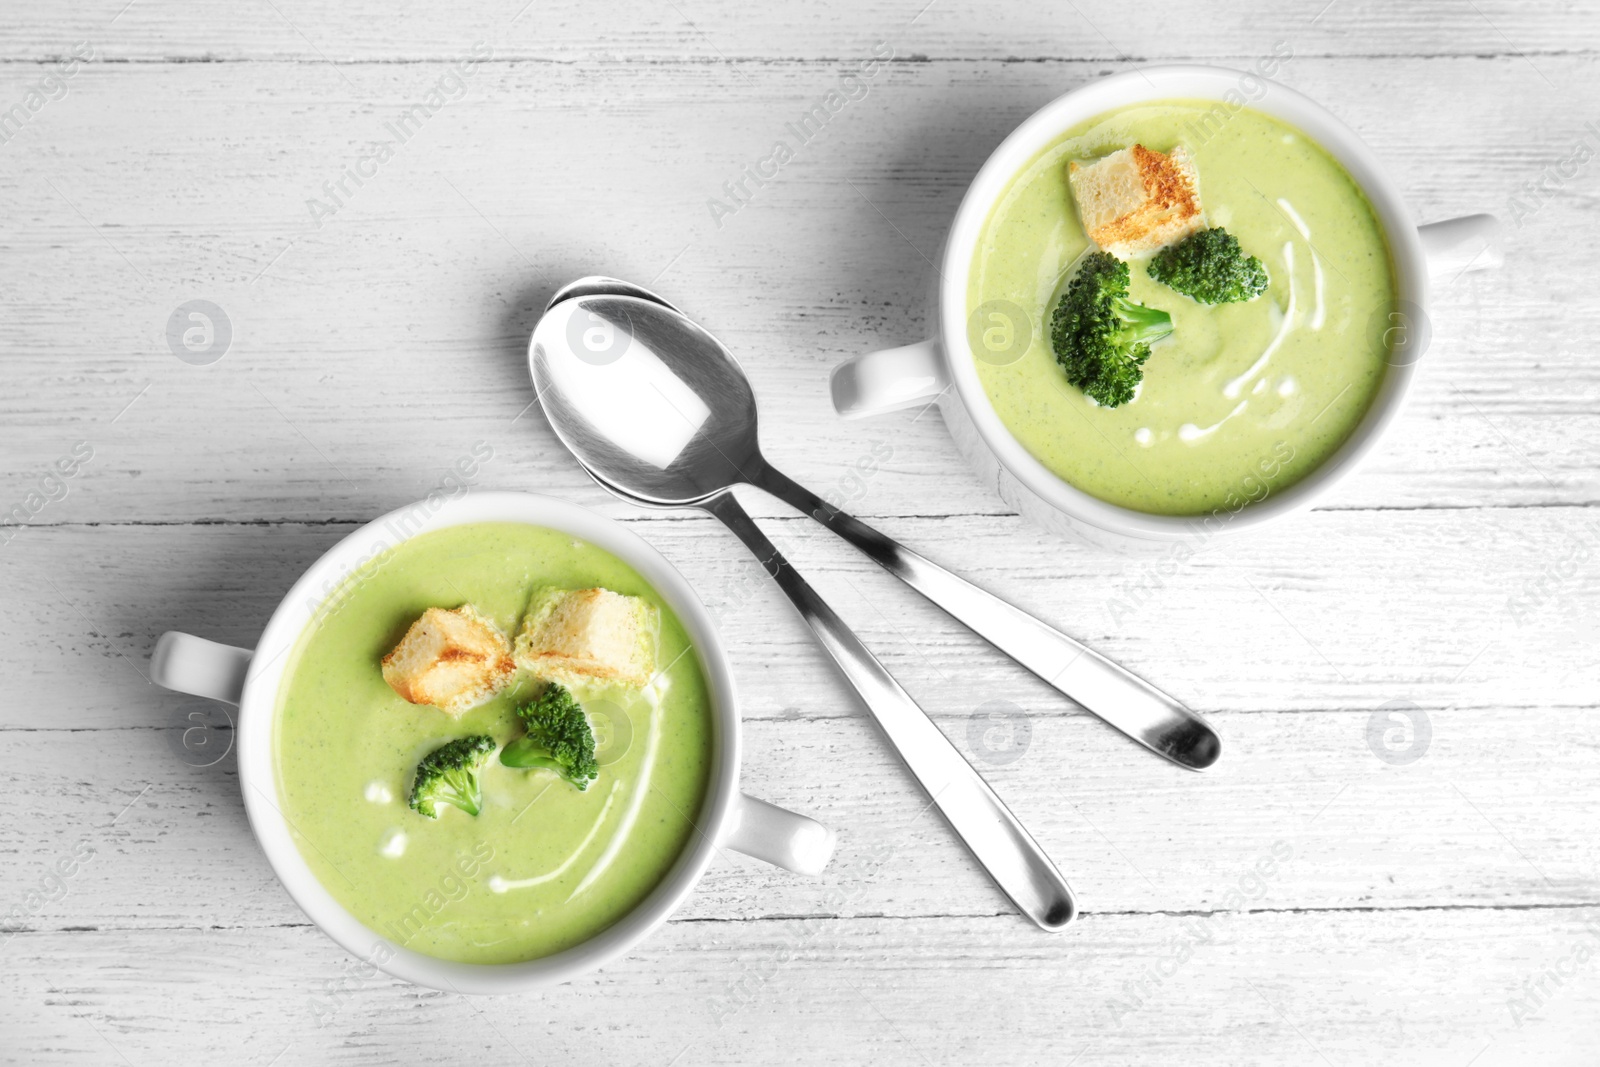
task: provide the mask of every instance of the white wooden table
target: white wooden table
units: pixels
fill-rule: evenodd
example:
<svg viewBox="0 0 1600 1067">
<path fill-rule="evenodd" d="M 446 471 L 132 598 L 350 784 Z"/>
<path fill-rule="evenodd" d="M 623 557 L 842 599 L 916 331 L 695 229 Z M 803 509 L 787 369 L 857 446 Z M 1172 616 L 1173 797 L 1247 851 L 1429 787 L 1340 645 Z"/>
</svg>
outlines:
<svg viewBox="0 0 1600 1067">
<path fill-rule="evenodd" d="M 777 8 L 715 0 L 634 0 L 607 10 L 569 0 L 326 5 L 303 0 L 38 0 L 0 13 L 0 133 L 0 506 L 26 522 L 1 528 L 0 1058 L 16 1063 L 565 1063 L 1592 1064 L 1600 1060 L 1600 727 L 1595 719 L 1600 543 L 1597 200 L 1600 154 L 1600 8 L 1577 2 L 1309 0 L 1284 4 L 823 0 Z M 478 440 L 495 450 L 476 485 L 560 494 L 627 521 L 686 572 L 720 614 L 746 700 L 748 788 L 836 826 L 842 844 L 827 876 L 807 881 L 737 857 L 716 863 L 688 907 L 638 952 L 597 974 L 538 996 L 471 1001 L 361 974 L 280 889 L 248 831 L 231 754 L 206 765 L 177 740 L 192 725 L 225 751 L 225 719 L 145 681 L 153 639 L 173 627 L 248 646 L 295 575 L 355 524 L 424 494 Z M 1323 101 L 1372 143 L 1423 220 L 1487 209 L 1512 220 L 1505 270 L 1466 276 L 1438 295 L 1434 345 L 1412 405 L 1380 456 L 1317 511 L 1164 571 L 1071 544 L 1022 523 L 967 471 L 935 415 L 840 423 L 827 404 L 827 369 L 858 350 L 921 338 L 929 260 L 970 174 L 1016 122 L 1058 93 L 1135 64 L 1194 59 L 1244 66 L 1279 42 L 1294 50 L 1280 78 Z M 1059 697 L 809 522 L 761 498 L 749 502 L 847 619 L 985 772 L 1072 879 L 1085 910 L 1068 932 L 1047 937 L 1016 916 L 932 815 L 791 610 L 729 535 L 704 517 L 645 515 L 607 499 L 563 453 L 531 403 L 522 352 L 534 316 L 557 283 L 593 271 L 654 283 L 730 343 L 754 376 L 772 459 L 911 545 L 1051 620 L 1208 714 L 1227 740 L 1226 760 L 1204 777 L 1166 767 Z M 719 221 L 706 204 L 876 46 L 896 58 L 747 205 Z M 192 366 L 168 347 L 168 316 L 192 299 L 221 307 L 232 331 L 220 360 Z M 362 163 L 400 115 L 435 89 L 455 95 L 380 162 Z M 1012 704 L 1026 713 L 1024 737 L 979 716 Z M 457 83 L 451 63 L 490 54 Z M 858 481 L 853 463 L 889 455 Z"/>
</svg>

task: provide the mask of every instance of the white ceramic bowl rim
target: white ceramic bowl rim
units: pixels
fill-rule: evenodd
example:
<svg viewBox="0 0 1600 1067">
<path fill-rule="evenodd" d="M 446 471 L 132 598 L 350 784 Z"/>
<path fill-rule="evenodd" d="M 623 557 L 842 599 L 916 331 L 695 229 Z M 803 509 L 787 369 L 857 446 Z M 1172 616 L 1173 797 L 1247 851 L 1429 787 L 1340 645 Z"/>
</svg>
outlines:
<svg viewBox="0 0 1600 1067">
<path fill-rule="evenodd" d="M 463 496 L 408 505 L 372 521 L 338 542 L 302 575 L 276 609 L 263 634 L 245 680 L 237 726 L 239 780 L 252 827 L 281 883 L 313 922 L 349 952 L 391 974 L 424 986 L 464 993 L 510 993 L 563 982 L 601 966 L 624 953 L 656 929 L 692 891 L 717 851 L 715 843 L 737 797 L 740 744 L 736 694 L 730 664 L 710 616 L 682 575 L 650 545 L 620 524 L 572 503 L 537 495 L 511 492 L 472 492 Z M 712 695 L 714 730 L 712 772 L 693 839 L 654 891 L 623 919 L 582 944 L 543 958 L 520 963 L 489 965 L 446 961 L 405 948 L 357 920 L 323 886 L 302 857 L 279 806 L 271 741 L 279 686 L 292 649 L 327 596 L 373 555 L 418 534 L 480 521 L 523 523 L 557 529 L 611 553 L 635 569 L 667 602 L 687 630 Z"/>
<path fill-rule="evenodd" d="M 1202 65 L 1150 66 L 1093 82 L 1052 101 L 1023 122 L 997 147 L 972 181 L 955 217 L 944 249 L 938 302 L 944 362 L 956 394 L 988 449 L 1025 487 L 1062 512 L 1101 529 L 1139 537 L 1171 540 L 1215 524 L 1213 516 L 1167 516 L 1142 512 L 1103 501 L 1073 486 L 1049 470 L 1010 434 L 987 399 L 968 341 L 966 319 L 967 285 L 974 249 L 990 210 L 1022 167 L 1064 132 L 1096 116 L 1145 102 L 1187 99 L 1222 101 L 1229 91 L 1239 92 L 1243 78 L 1266 84 L 1265 94 L 1244 104 L 1304 131 L 1346 169 L 1368 200 L 1388 240 L 1397 298 L 1427 309 L 1430 287 L 1422 245 L 1409 210 L 1371 151 L 1351 129 L 1310 98 L 1254 73 Z M 1419 354 L 1398 349 L 1365 416 L 1342 446 L 1296 484 L 1225 515 L 1228 530 L 1242 530 L 1308 507 L 1364 459 L 1399 413 L 1413 380 Z"/>
</svg>

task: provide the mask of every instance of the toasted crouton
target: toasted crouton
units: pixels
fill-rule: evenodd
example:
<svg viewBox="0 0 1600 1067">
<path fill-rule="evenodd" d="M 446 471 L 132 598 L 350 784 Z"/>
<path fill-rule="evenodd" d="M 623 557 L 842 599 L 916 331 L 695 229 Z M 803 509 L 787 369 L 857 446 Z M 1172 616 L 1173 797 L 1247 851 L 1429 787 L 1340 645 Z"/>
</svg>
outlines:
<svg viewBox="0 0 1600 1067">
<path fill-rule="evenodd" d="M 1178 145 L 1168 156 L 1136 144 L 1088 164 L 1069 163 L 1069 180 L 1085 231 L 1096 245 L 1120 259 L 1152 252 L 1205 227 L 1199 199 L 1197 174 L 1186 150 Z"/>
<path fill-rule="evenodd" d="M 515 642 L 516 664 L 540 677 L 570 684 L 588 682 L 617 683 L 640 688 L 649 683 L 654 672 L 656 619 L 653 607 L 639 598 L 625 596 L 603 588 L 573 590 L 545 589 L 534 596 Z"/>
<path fill-rule="evenodd" d="M 469 604 L 454 610 L 429 608 L 413 623 L 397 646 L 381 660 L 384 680 L 409 703 L 431 705 L 457 717 L 496 694 L 509 683 L 516 670 L 507 638 Z"/>
</svg>

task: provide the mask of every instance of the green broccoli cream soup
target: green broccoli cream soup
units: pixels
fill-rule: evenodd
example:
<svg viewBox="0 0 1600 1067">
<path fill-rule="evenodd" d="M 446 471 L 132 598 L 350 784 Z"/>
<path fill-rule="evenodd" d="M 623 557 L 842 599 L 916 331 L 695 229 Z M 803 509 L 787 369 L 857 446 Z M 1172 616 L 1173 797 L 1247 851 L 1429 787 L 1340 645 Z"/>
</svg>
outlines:
<svg viewBox="0 0 1600 1067">
<path fill-rule="evenodd" d="M 407 539 L 347 580 L 297 642 L 278 695 L 273 737 L 279 802 L 305 860 L 330 894 L 376 933 L 423 954 L 460 962 L 505 963 L 540 958 L 585 941 L 624 917 L 662 880 L 691 839 L 708 784 L 713 740 L 710 695 L 684 629 L 658 594 L 631 568 L 607 552 L 558 531 L 523 524 L 484 523 L 449 528 Z M 433 820 L 407 806 L 418 761 L 447 741 L 481 733 L 503 745 L 525 733 L 514 709 L 542 691 L 545 683 L 520 670 L 506 690 L 455 720 L 435 707 L 409 704 L 384 682 L 379 663 L 427 608 L 471 603 L 504 633 L 512 635 L 537 588 L 604 588 L 643 599 L 659 611 L 655 682 L 643 689 L 572 687 L 594 728 L 599 774 L 582 792 L 552 771 L 507 768 L 492 754 L 479 775 L 483 804 L 477 817 L 444 803 Z"/>
<path fill-rule="evenodd" d="M 1383 381 L 1388 350 L 1383 325 L 1396 295 L 1387 241 L 1366 199 L 1342 167 L 1306 135 L 1259 112 L 1242 108 L 1219 124 L 1215 104 L 1172 100 L 1106 113 L 1068 132 L 1032 160 L 1011 182 L 987 219 L 974 255 L 968 282 L 969 337 L 983 387 L 1002 422 L 1030 453 L 1064 481 L 1107 502 L 1150 513 L 1192 515 L 1229 510 L 1295 483 L 1328 458 L 1351 435 Z M 1051 312 L 1089 243 L 1068 183 L 1068 162 L 1086 163 L 1137 143 L 1162 154 L 1184 147 L 1197 171 L 1200 206 L 1208 226 L 1224 228 L 1268 269 L 1269 289 L 1249 302 L 1204 305 L 1146 276 L 1147 259 L 1131 261 L 1130 299 L 1172 315 L 1172 335 L 1154 344 L 1134 399 L 1118 407 L 1101 407 L 1069 383 L 1051 349 Z M 1016 307 L 1031 324 L 1031 340 L 1018 358 L 1004 309 Z"/>
</svg>

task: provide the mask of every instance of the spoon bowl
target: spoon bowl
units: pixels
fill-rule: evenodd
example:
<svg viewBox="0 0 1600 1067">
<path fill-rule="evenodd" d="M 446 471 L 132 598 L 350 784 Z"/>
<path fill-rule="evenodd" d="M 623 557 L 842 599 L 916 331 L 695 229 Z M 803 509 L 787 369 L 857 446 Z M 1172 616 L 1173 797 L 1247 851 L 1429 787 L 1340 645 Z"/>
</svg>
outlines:
<svg viewBox="0 0 1600 1067">
<path fill-rule="evenodd" d="M 536 327 L 530 349 L 530 369 L 539 398 L 558 437 L 591 474 L 638 500 L 660 507 L 694 507 L 739 483 L 754 482 L 764 466 L 757 441 L 757 407 L 749 381 L 735 358 L 707 331 L 664 302 L 631 292 L 607 292 L 574 282 L 576 292 L 552 304 Z"/>
</svg>

